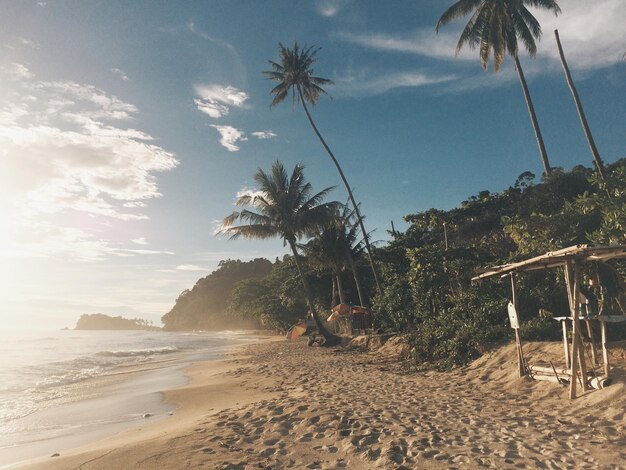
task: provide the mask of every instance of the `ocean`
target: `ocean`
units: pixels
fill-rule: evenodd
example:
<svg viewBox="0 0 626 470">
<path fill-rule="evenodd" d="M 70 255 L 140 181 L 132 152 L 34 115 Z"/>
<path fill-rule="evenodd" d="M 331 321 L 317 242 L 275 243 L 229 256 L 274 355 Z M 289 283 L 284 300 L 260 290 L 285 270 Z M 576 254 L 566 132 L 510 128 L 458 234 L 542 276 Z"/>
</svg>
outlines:
<svg viewBox="0 0 626 470">
<path fill-rule="evenodd" d="M 187 383 L 182 370 L 192 362 L 219 358 L 232 347 L 256 339 L 234 332 L 204 333 L 179 333 L 132 331 L 89 331 L 63 330 L 32 332 L 0 332 L 0 466 L 56 452 L 62 447 L 77 446 L 115 433 L 125 428 L 150 420 L 163 419 L 173 412 L 174 406 L 163 404 L 160 392 Z"/>
</svg>

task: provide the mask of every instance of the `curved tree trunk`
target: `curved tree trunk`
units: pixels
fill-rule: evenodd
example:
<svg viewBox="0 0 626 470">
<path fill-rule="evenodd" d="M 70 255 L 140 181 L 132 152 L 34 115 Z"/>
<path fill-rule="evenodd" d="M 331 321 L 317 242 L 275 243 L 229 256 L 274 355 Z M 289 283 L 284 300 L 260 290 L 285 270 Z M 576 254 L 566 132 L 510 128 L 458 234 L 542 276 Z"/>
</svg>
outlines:
<svg viewBox="0 0 626 470">
<path fill-rule="evenodd" d="M 314 320 L 320 334 L 324 337 L 325 341 L 324 346 L 333 346 L 340 343 L 340 338 L 327 330 L 316 313 L 314 307 L 314 303 L 309 284 L 304 274 L 294 240 L 287 240 L 291 248 L 294 258 L 304 289 L 306 298 L 310 313 Z"/>
<path fill-rule="evenodd" d="M 596 168 L 600 177 L 603 182 L 606 180 L 606 174 L 604 165 L 593 138 L 576 88 L 573 81 L 569 68 L 566 61 L 560 40 L 558 30 L 554 31 L 562 66 L 564 70 L 567 82 L 575 102 L 581 124 L 593 157 Z"/>
<path fill-rule="evenodd" d="M 340 165 L 319 131 L 316 126 L 310 114 L 305 102 L 301 89 L 298 86 L 298 91 L 299 97 L 309 122 L 318 138 L 336 167 L 347 191 L 350 200 L 354 208 L 365 243 L 370 264 L 378 292 L 382 297 L 383 293 L 374 261 L 368 236 L 363 223 L 359 208 L 355 200 L 351 189 L 344 174 Z"/>
<path fill-rule="evenodd" d="M 515 54 L 514 59 L 519 78 L 524 94 L 525 99 L 535 134 L 544 168 L 544 173 L 547 177 L 551 175 L 551 169 L 544 143 L 532 101 L 521 65 L 517 54 Z"/>
<path fill-rule="evenodd" d="M 336 283 L 337 283 L 340 302 L 341 304 L 346 303 L 345 300 L 345 296 L 342 283 L 340 274 L 339 272 L 335 272 Z"/>
<path fill-rule="evenodd" d="M 360 304 L 361 306 L 365 306 L 364 298 L 361 287 L 360 281 L 352 255 L 349 250 L 346 250 L 346 257 L 348 261 L 351 271 L 352 271 L 356 286 Z"/>
</svg>

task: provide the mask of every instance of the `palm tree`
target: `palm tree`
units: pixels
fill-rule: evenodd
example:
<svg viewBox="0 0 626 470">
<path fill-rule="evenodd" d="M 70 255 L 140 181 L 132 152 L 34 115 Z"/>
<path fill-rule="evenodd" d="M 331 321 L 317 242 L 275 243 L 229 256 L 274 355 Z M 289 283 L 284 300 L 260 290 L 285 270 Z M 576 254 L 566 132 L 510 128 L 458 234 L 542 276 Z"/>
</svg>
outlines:
<svg viewBox="0 0 626 470">
<path fill-rule="evenodd" d="M 379 294 L 383 293 L 376 267 L 373 258 L 370 244 L 359 209 L 350 186 L 339 163 L 319 131 L 309 111 L 307 104 L 315 105 L 322 94 L 328 94 L 321 86 L 333 84 L 331 80 L 325 78 L 314 76 L 313 65 L 316 60 L 316 56 L 319 49 L 313 46 L 301 48 L 298 43 L 294 41 L 294 47 L 290 49 L 278 43 L 280 62 L 269 61 L 272 70 L 262 72 L 267 78 L 279 83 L 270 92 L 275 95 L 270 106 L 274 106 L 284 101 L 291 92 L 293 105 L 297 101 L 301 103 L 310 124 L 314 131 L 336 168 L 345 187 L 354 210 L 357 215 L 357 219 L 362 232 L 370 264 Z"/>
<path fill-rule="evenodd" d="M 464 29 L 458 42 L 456 51 L 457 55 L 466 43 L 473 49 L 479 46 L 480 61 L 483 68 L 487 69 L 492 51 L 495 73 L 499 70 L 505 58 L 507 52 L 513 57 L 535 133 L 543 164 L 545 176 L 551 175 L 551 169 L 532 101 L 518 55 L 518 38 L 532 57 L 537 50 L 535 40 L 541 37 L 541 27 L 537 20 L 528 10 L 527 6 L 545 8 L 552 11 L 557 15 L 562 11 L 555 0 L 459 0 L 446 10 L 440 18 L 436 27 L 436 31 L 449 22 L 472 13 L 471 17 Z"/>
<path fill-rule="evenodd" d="M 327 221 L 339 203 L 335 202 L 323 203 L 323 198 L 334 188 L 328 188 L 312 195 L 312 185 L 305 180 L 302 165 L 297 164 L 290 177 L 281 161 L 275 161 L 269 174 L 259 168 L 253 177 L 258 186 L 258 192 L 254 194 L 246 194 L 237 198 L 236 206 L 248 206 L 258 211 L 243 209 L 232 213 L 224 219 L 221 232 L 230 234 L 232 238 L 268 239 L 279 236 L 290 246 L 303 286 L 310 313 L 313 318 L 320 333 L 325 338 L 325 345 L 335 345 L 341 340 L 326 329 L 316 312 L 310 287 L 304 273 L 296 244 L 298 239 L 312 234 Z M 233 226 L 238 220 L 243 225 Z"/>
<path fill-rule="evenodd" d="M 344 270 L 349 268 L 352 272 L 359 299 L 360 305 L 365 305 L 360 281 L 354 260 L 362 251 L 361 243 L 357 243 L 357 225 L 352 222 L 354 213 L 344 204 L 342 209 L 337 211 L 334 215 L 315 236 L 312 240 L 302 247 L 310 260 L 323 268 L 330 269 L 333 274 L 333 278 L 338 288 L 341 303 L 345 303 L 341 275 Z"/>
</svg>

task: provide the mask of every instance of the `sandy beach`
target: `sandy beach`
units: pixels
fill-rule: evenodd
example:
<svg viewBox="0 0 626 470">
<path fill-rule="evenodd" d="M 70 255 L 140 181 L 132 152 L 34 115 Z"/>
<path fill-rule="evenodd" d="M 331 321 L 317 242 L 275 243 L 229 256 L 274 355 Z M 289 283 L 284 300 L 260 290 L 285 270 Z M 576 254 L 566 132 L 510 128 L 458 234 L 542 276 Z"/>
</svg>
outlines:
<svg viewBox="0 0 626 470">
<path fill-rule="evenodd" d="M 186 371 L 190 384 L 165 393 L 165 400 L 179 406 L 171 417 L 56 456 L 30 462 L 20 468 L 49 469 L 171 469 L 205 467 L 222 469 L 341 468 L 361 469 L 390 468 L 626 468 L 626 386 L 624 375 L 626 360 L 623 345 L 610 350 L 615 368 L 615 382 L 605 389 L 588 393 L 572 402 L 567 399 L 566 389 L 556 384 L 516 378 L 514 345 L 505 346 L 483 356 L 466 368 L 450 372 L 409 372 L 394 356 L 396 350 L 391 343 L 374 352 L 349 351 L 342 349 L 308 348 L 303 341 L 291 342 L 279 339 L 241 347 L 228 360 L 195 363 Z M 524 346 L 527 357 L 559 360 L 560 343 L 531 343 Z"/>
</svg>

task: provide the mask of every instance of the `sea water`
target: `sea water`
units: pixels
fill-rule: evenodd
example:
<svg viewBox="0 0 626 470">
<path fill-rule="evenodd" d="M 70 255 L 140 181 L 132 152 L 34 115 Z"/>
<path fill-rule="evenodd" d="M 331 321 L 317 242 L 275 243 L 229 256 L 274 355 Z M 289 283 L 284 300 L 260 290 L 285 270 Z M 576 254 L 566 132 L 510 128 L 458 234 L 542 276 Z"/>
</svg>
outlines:
<svg viewBox="0 0 626 470">
<path fill-rule="evenodd" d="M 231 332 L 209 333 L 180 333 L 129 331 L 89 331 L 63 330 L 39 332 L 0 332 L 0 466 L 58 451 L 60 446 L 77 445 L 112 434 L 127 426 L 150 419 L 162 418 L 172 411 L 173 405 L 163 405 L 160 392 L 184 384 L 186 380 L 182 371 L 191 362 L 218 358 L 235 345 L 252 340 L 252 337 Z"/>
</svg>

